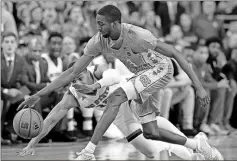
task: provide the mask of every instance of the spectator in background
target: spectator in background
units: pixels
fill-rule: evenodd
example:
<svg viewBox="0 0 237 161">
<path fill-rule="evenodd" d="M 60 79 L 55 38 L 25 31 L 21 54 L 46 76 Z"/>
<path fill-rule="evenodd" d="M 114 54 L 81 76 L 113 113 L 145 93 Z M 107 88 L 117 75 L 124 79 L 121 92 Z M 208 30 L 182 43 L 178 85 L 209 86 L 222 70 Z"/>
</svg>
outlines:
<svg viewBox="0 0 237 161">
<path fill-rule="evenodd" d="M 191 44 L 196 44 L 197 42 L 197 37 L 194 32 L 193 29 L 192 19 L 191 15 L 187 14 L 188 13 L 183 13 L 182 15 L 181 13 L 180 20 L 180 24 L 179 24 L 183 33 L 183 39 Z"/>
<path fill-rule="evenodd" d="M 151 11 L 146 12 L 144 16 L 143 15 L 144 23 L 143 27 L 147 29 L 153 33 L 157 38 L 161 36 L 162 34 L 161 30 L 161 26 L 160 17 L 156 15 L 155 15 L 154 11 L 150 10 Z"/>
<path fill-rule="evenodd" d="M 20 83 L 20 79 L 22 75 L 25 71 L 25 67 L 24 60 L 23 58 L 16 54 L 17 46 L 17 36 L 12 32 L 6 32 L 8 33 L 3 33 L 2 38 L 2 43 L 1 48 L 2 52 L 1 57 L 1 93 L 2 99 L 4 103 L 3 108 L 1 120 L 2 122 L 2 130 L 6 133 L 2 133 L 5 138 L 10 140 L 15 143 L 17 136 L 14 131 L 12 125 L 13 119 L 16 113 L 16 110 L 19 104 L 23 101 L 25 96 L 28 96 L 29 92 L 27 88 Z M 4 126 L 6 122 L 7 122 L 7 127 Z"/>
<path fill-rule="evenodd" d="M 72 37 L 76 41 L 76 45 L 79 46 L 80 39 L 84 38 L 85 37 L 92 36 L 93 32 L 92 28 L 90 26 L 90 22 L 88 22 L 87 18 L 86 20 L 84 14 L 82 10 L 81 6 L 77 5 L 74 5 L 71 9 L 68 14 L 68 18 L 66 22 L 63 26 L 63 34 L 64 36 L 68 36 Z"/>
<path fill-rule="evenodd" d="M 64 66 L 68 66 L 69 64 L 73 62 L 77 59 L 79 58 L 79 54 L 75 52 L 76 50 L 76 45 L 75 41 L 72 37 L 68 36 L 66 36 L 63 38 L 62 49 L 62 57 L 64 65 Z"/>
<path fill-rule="evenodd" d="M 49 2 L 45 2 L 43 8 L 44 6 L 43 10 L 44 8 L 43 15 L 43 19 L 42 21 L 43 25 L 47 28 L 45 29 L 49 29 L 52 24 L 59 23 L 58 17 L 58 13 L 56 11 L 56 5 L 54 1 L 47 1 Z"/>
<path fill-rule="evenodd" d="M 237 48 L 232 51 L 231 58 L 223 68 L 223 72 L 227 77 L 229 81 L 230 87 L 231 90 L 227 90 L 226 96 L 224 112 L 223 117 L 223 124 L 226 130 L 232 131 L 231 132 L 236 130 L 231 126 L 229 121 L 234 107 L 234 100 L 236 96 L 237 90 Z"/>
<path fill-rule="evenodd" d="M 66 69 L 66 67 L 63 67 L 63 63 L 61 58 L 62 50 L 62 42 L 63 38 L 61 34 L 59 33 L 54 32 L 50 34 L 48 40 L 48 53 L 44 53 L 41 55 L 45 60 L 47 63 L 47 76 L 49 77 L 50 81 L 52 81 L 58 77 L 63 71 L 63 69 Z"/>
<path fill-rule="evenodd" d="M 222 73 L 222 69 L 225 63 L 226 63 L 226 59 L 224 53 L 221 51 L 223 46 L 222 47 L 222 42 L 217 37 L 213 37 L 208 39 L 207 38 L 206 45 L 208 48 L 209 52 L 209 56 L 207 60 L 208 65 L 211 70 L 211 74 L 213 78 L 216 82 L 218 82 L 222 80 L 226 80 L 226 76 Z M 224 130 L 222 124 L 222 118 L 224 110 L 224 105 L 226 94 L 226 88 L 220 88 L 215 90 L 211 90 L 211 104 L 209 117 L 210 117 L 209 123 L 210 121 L 210 126 L 219 134 L 228 134 L 228 131 Z"/>
<path fill-rule="evenodd" d="M 215 91 L 219 89 L 220 90 L 225 90 L 222 88 L 229 88 L 228 81 L 224 80 L 217 81 L 212 77 L 211 68 L 209 68 L 207 63 L 206 62 L 209 56 L 208 50 L 207 46 L 203 45 L 198 45 L 196 50 L 194 54 L 193 55 L 192 67 L 202 84 L 206 90 L 209 94 L 213 90 Z M 213 111 L 210 111 L 210 105 L 209 105 L 204 109 L 199 106 L 197 100 L 196 102 L 194 118 L 194 127 L 210 135 L 215 135 L 216 131 L 210 126 L 212 122 L 213 117 L 218 117 L 216 112 L 212 110 Z M 208 118 L 210 114 L 210 112 L 214 112 L 217 115 L 212 115 L 212 117 Z"/>
<path fill-rule="evenodd" d="M 194 21 L 194 30 L 197 37 L 203 41 L 211 37 L 218 37 L 221 39 L 223 39 L 225 34 L 224 28 L 223 27 L 222 22 L 218 21 L 215 16 L 216 8 L 216 2 L 214 1 L 203 1 L 202 4 L 202 14 L 196 17 Z"/>
<path fill-rule="evenodd" d="M 62 53 L 62 44 L 63 38 L 61 34 L 56 32 L 51 32 L 48 39 L 48 53 L 44 53 L 41 55 L 44 60 L 46 61 L 47 75 L 50 81 L 51 82 L 57 78 L 63 71 L 67 69 L 67 66 L 63 66 L 63 62 L 61 57 Z M 51 138 L 56 141 L 75 141 L 75 138 L 70 137 L 67 132 L 67 124 L 68 120 L 66 116 L 56 125 L 55 130 L 55 134 L 57 135 L 61 135 L 57 138 L 53 138 L 55 137 Z M 58 97 L 57 100 L 61 100 L 62 97 L 64 93 L 67 89 L 63 87 L 56 91 L 58 93 Z"/>
<path fill-rule="evenodd" d="M 29 29 L 33 34 L 42 35 L 42 33 L 45 29 L 44 25 L 42 24 L 43 16 L 43 11 L 41 7 L 41 6 L 38 5 L 34 7 L 29 11 L 30 15 L 30 24 L 29 28 L 31 29 Z"/>
<path fill-rule="evenodd" d="M 29 43 L 29 51 L 25 57 L 26 62 L 25 60 L 26 70 L 23 76 L 22 74 L 21 82 L 27 86 L 31 93 L 30 94 L 32 95 L 36 93 L 40 90 L 44 88 L 50 81 L 47 75 L 47 65 L 46 61 L 41 58 L 41 55 L 43 51 L 43 46 L 40 40 L 41 39 L 33 38 Z M 57 99 L 58 97 L 56 92 L 54 92 L 44 97 L 38 102 L 39 104 L 35 105 L 39 108 L 37 108 L 38 112 L 42 114 L 42 110 L 45 108 L 49 107 L 56 104 L 58 100 Z"/>
<path fill-rule="evenodd" d="M 18 33 L 16 23 L 14 18 L 12 14 L 11 12 L 10 14 L 9 10 L 8 12 L 4 6 L 2 6 L 4 4 L 0 3 L 2 4 L 1 6 L 1 14 L 2 18 L 1 27 L 1 32 L 11 32 L 15 34 L 17 37 L 18 35 Z"/>
</svg>

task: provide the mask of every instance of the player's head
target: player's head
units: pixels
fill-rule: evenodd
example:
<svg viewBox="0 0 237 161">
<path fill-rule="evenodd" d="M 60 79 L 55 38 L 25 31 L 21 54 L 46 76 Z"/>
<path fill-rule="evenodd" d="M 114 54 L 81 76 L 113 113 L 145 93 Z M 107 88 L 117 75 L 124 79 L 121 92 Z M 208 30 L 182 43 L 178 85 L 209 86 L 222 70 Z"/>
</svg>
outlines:
<svg viewBox="0 0 237 161">
<path fill-rule="evenodd" d="M 205 63 L 209 55 L 207 46 L 203 45 L 198 45 L 196 49 L 195 54 L 193 54 L 193 56 L 194 60 L 200 62 L 201 63 Z"/>
<path fill-rule="evenodd" d="M 93 84 L 93 78 L 89 71 L 88 71 L 86 67 L 76 78 L 73 82 L 75 83 L 84 84 Z M 73 62 L 69 64 L 68 68 L 70 68 L 76 63 L 74 62 Z"/>
<path fill-rule="evenodd" d="M 119 32 L 115 29 L 117 29 L 117 26 L 121 24 L 121 13 L 119 9 L 116 6 L 112 5 L 107 5 L 98 10 L 96 17 L 97 28 L 99 32 L 103 35 L 103 37 L 107 38 L 114 34 L 115 32 Z"/>
</svg>

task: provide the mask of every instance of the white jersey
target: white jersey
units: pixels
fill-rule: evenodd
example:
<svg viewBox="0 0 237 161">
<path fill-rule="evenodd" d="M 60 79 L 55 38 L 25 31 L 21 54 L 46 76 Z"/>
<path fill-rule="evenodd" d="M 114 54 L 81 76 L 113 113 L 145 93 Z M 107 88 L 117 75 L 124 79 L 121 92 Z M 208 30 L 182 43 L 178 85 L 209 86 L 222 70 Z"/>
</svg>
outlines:
<svg viewBox="0 0 237 161">
<path fill-rule="evenodd" d="M 103 87 L 97 90 L 95 94 L 93 95 L 89 95 L 83 94 L 77 91 L 77 84 L 75 83 L 72 84 L 69 88 L 70 91 L 76 99 L 81 108 L 96 108 L 100 110 L 104 110 L 106 106 L 108 97 L 110 93 L 111 93 L 120 86 L 120 84 L 125 82 L 127 81 L 126 78 L 131 76 L 127 75 L 125 76 L 121 76 L 124 77 L 121 82 L 122 83 L 118 84 L 108 87 Z M 87 68 L 91 73 L 93 77 L 94 81 L 94 83 L 98 81 L 94 75 L 94 66 L 91 66 Z"/>
<path fill-rule="evenodd" d="M 50 81 L 54 81 L 57 77 L 61 75 L 63 71 L 63 63 L 61 58 L 59 56 L 57 59 L 57 67 L 55 64 L 52 60 L 47 53 L 45 53 L 41 55 L 47 62 L 48 66 L 47 75 L 49 77 Z"/>
</svg>

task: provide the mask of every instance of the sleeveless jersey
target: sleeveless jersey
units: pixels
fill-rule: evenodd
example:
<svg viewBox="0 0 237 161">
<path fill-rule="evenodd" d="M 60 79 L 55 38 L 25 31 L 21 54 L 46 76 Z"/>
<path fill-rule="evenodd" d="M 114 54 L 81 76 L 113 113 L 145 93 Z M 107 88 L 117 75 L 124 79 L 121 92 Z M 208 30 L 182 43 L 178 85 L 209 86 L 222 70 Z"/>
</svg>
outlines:
<svg viewBox="0 0 237 161">
<path fill-rule="evenodd" d="M 109 38 L 105 38 L 99 32 L 90 39 L 86 46 L 84 50 L 84 55 L 94 56 L 94 57 L 100 54 L 111 54 L 120 60 L 132 73 L 137 74 L 141 73 L 145 71 L 153 68 L 160 64 L 162 69 L 162 64 L 168 63 L 167 59 L 171 59 L 155 51 L 157 39 L 150 31 L 130 24 L 123 23 L 121 26 L 121 32 L 119 40 L 114 41 Z"/>
<path fill-rule="evenodd" d="M 61 58 L 59 56 L 57 59 L 57 67 L 55 64 L 51 59 L 47 53 L 45 53 L 41 55 L 47 62 L 48 66 L 47 75 L 49 77 L 50 81 L 54 81 L 63 71 L 63 63 Z"/>
</svg>

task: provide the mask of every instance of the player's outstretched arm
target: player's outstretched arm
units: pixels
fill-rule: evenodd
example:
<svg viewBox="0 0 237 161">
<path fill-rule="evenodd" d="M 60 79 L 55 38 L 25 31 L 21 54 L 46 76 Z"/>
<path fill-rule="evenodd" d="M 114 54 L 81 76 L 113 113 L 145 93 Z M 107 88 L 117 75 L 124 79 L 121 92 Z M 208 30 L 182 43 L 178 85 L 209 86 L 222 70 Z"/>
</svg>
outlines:
<svg viewBox="0 0 237 161">
<path fill-rule="evenodd" d="M 78 105 L 75 100 L 71 94 L 66 93 L 63 98 L 52 110 L 45 119 L 44 121 L 43 128 L 40 134 L 34 138 L 31 139 L 31 140 L 26 147 L 19 152 L 19 156 L 23 156 L 34 153 L 34 149 L 38 142 L 49 133 L 52 129 L 67 113 L 69 109 L 74 107 L 78 106 Z"/>
<path fill-rule="evenodd" d="M 117 70 L 113 69 L 109 69 L 105 66 L 100 64 L 95 72 L 95 76 L 99 79 L 98 81 L 91 85 L 80 84 L 77 90 L 82 93 L 86 94 L 101 88 L 111 86 L 120 83 L 122 79 L 122 77 Z"/>
<path fill-rule="evenodd" d="M 89 64 L 92 61 L 93 57 L 94 56 L 88 56 L 84 55 L 80 57 L 72 67 L 68 69 L 64 72 L 55 80 L 47 86 L 35 94 L 24 101 L 20 104 L 17 110 L 19 110 L 26 107 L 33 107 L 38 100 L 39 102 L 40 97 L 41 97 L 56 90 L 57 89 L 68 84 L 80 74 Z"/>
<path fill-rule="evenodd" d="M 157 40 L 153 45 L 155 45 L 155 51 L 156 51 L 168 57 L 173 57 L 179 64 L 181 68 L 185 71 L 192 81 L 193 84 L 196 91 L 197 96 L 201 104 L 202 105 L 204 106 L 209 103 L 209 98 L 201 83 L 195 73 L 192 69 L 188 62 L 187 62 L 183 56 L 180 52 L 170 45 Z"/>
</svg>

